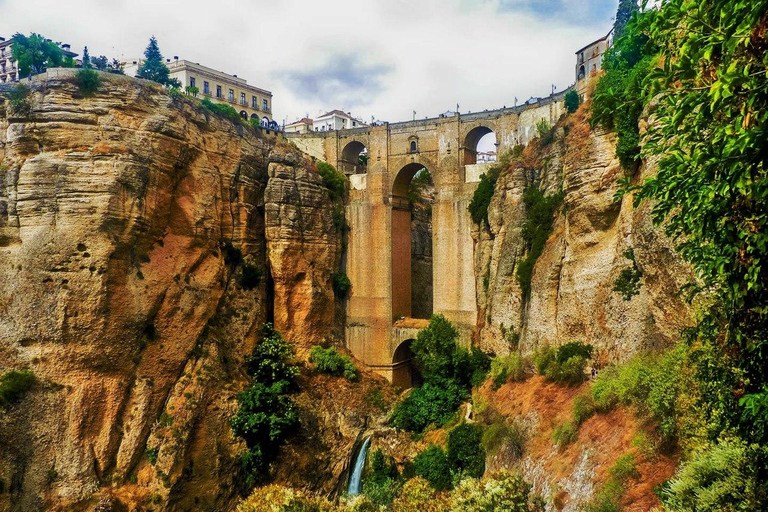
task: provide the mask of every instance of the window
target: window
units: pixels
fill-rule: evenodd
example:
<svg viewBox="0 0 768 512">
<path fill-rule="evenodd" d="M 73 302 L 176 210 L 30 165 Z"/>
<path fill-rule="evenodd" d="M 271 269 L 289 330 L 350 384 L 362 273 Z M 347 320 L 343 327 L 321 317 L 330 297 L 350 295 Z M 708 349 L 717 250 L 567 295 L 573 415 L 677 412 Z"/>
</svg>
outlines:
<svg viewBox="0 0 768 512">
<path fill-rule="evenodd" d="M 216 88 L 216 97 L 218 98 L 222 98 L 222 87 L 219 85 L 217 85 Z"/>
<path fill-rule="evenodd" d="M 411 140 L 410 143 L 410 152 L 412 153 L 416 153 L 418 149 L 417 146 L 417 141 L 415 140 Z"/>
<path fill-rule="evenodd" d="M 252 100 L 251 105 L 253 109 L 258 109 L 258 100 L 256 96 L 252 96 Z"/>
<path fill-rule="evenodd" d="M 241 93 L 240 96 L 240 104 L 244 106 L 247 104 L 246 101 L 246 95 L 245 93 Z"/>
<path fill-rule="evenodd" d="M 234 90 L 229 88 L 228 99 L 230 102 L 234 102 L 235 101 L 234 96 Z"/>
<path fill-rule="evenodd" d="M 266 112 L 270 111 L 269 110 L 268 104 L 268 100 L 266 99 L 264 99 L 262 103 L 263 109 Z"/>
<path fill-rule="evenodd" d="M 353 128 L 354 127 L 356 126 L 356 122 L 354 120 L 352 123 Z"/>
<path fill-rule="evenodd" d="M 195 87 L 196 83 L 196 81 L 194 77 L 190 77 L 190 87 Z"/>
<path fill-rule="evenodd" d="M 210 93 L 209 81 L 204 81 L 203 87 L 203 91 L 205 95 L 209 95 Z"/>
</svg>

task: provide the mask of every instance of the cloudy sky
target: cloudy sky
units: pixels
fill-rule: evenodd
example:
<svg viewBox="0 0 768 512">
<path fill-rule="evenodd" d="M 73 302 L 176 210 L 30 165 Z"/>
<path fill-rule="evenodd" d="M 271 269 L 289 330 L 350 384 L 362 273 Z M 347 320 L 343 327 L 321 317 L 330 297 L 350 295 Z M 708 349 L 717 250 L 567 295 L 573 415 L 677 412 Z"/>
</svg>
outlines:
<svg viewBox="0 0 768 512">
<path fill-rule="evenodd" d="M 37 32 L 57 41 L 68 42 L 78 54 L 88 44 L 90 54 L 121 58 L 140 57 L 152 33 L 157 37 L 165 57 L 179 56 L 247 79 L 249 83 L 274 92 L 274 119 L 290 121 L 339 107 L 365 120 L 397 121 L 412 119 L 414 109 L 418 118 L 436 115 L 459 105 L 462 112 L 496 108 L 550 93 L 552 84 L 560 91 L 574 81 L 575 51 L 610 30 L 618 0 L 221 0 L 0 0 L 0 36 L 9 37 L 16 32 Z"/>
</svg>

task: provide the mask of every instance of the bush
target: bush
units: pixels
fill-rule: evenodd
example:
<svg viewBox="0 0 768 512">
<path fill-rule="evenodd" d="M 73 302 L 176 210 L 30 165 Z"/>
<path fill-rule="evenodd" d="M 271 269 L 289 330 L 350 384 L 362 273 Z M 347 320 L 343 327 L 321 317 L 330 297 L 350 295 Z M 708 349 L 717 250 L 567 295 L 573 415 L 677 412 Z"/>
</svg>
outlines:
<svg viewBox="0 0 768 512">
<path fill-rule="evenodd" d="M 625 301 L 629 301 L 634 296 L 639 294 L 640 284 L 640 280 L 643 275 L 637 265 L 632 248 L 628 248 L 623 254 L 632 264 L 631 268 L 622 269 L 614 284 L 613 291 L 620 293 Z"/>
<path fill-rule="evenodd" d="M 677 433 L 677 412 L 676 405 L 683 388 L 680 378 L 685 347 L 680 346 L 659 354 L 647 354 L 634 357 L 624 365 L 611 367 L 600 372 L 592 387 L 592 396 L 598 410 L 607 411 L 620 404 L 636 406 L 639 414 L 649 417 L 659 424 L 659 432 L 665 441 L 675 440 Z"/>
<path fill-rule="evenodd" d="M 553 441 L 557 447 L 561 448 L 575 441 L 577 437 L 577 430 L 572 422 L 564 422 L 555 427 L 552 434 Z"/>
<path fill-rule="evenodd" d="M 578 93 L 574 90 L 569 90 L 566 94 L 564 98 L 565 107 L 569 113 L 574 113 L 578 108 L 581 102 L 581 99 Z"/>
<path fill-rule="evenodd" d="M 559 347 L 557 351 L 557 362 L 561 364 L 565 363 L 565 362 L 576 355 L 585 359 L 591 359 L 593 352 L 593 346 L 589 344 L 585 344 L 577 341 L 567 343 Z"/>
<path fill-rule="evenodd" d="M 28 87 L 19 83 L 14 86 L 8 94 L 9 104 L 11 113 L 17 117 L 26 118 L 31 114 L 31 106 L 29 100 L 30 91 Z"/>
<path fill-rule="evenodd" d="M 514 424 L 510 425 L 503 420 L 500 420 L 486 427 L 482 436 L 482 444 L 483 448 L 487 454 L 493 455 L 499 452 L 503 447 L 507 447 L 517 458 L 522 457 L 525 439 L 522 431 Z"/>
<path fill-rule="evenodd" d="M 377 507 L 391 507 L 394 499 L 399 493 L 401 486 L 396 480 L 390 479 L 368 479 L 363 482 L 363 494 L 371 503 Z"/>
<path fill-rule="evenodd" d="M 17 371 L 12 370 L 0 376 L 0 407 L 17 401 L 32 388 L 36 381 L 34 374 L 28 370 Z"/>
<path fill-rule="evenodd" d="M 436 512 L 450 509 L 446 494 L 437 494 L 428 480 L 417 476 L 406 481 L 402 489 L 400 496 L 395 499 L 393 503 L 393 512 Z"/>
<path fill-rule="evenodd" d="M 632 453 L 628 453 L 619 457 L 616 461 L 614 465 L 609 471 L 611 478 L 621 483 L 622 483 L 631 478 L 638 478 L 639 474 L 637 470 L 635 458 Z"/>
<path fill-rule="evenodd" d="M 261 331 L 262 341 L 256 345 L 250 357 L 246 359 L 248 373 L 256 381 L 269 386 L 278 381 L 294 382 L 299 373 L 299 369 L 293 362 L 293 351 L 291 346 L 283 340 L 281 336 L 273 327 L 271 323 L 265 323 Z"/>
<path fill-rule="evenodd" d="M 242 271 L 238 278 L 238 282 L 241 287 L 246 290 L 250 290 L 258 286 L 261 281 L 262 275 L 262 269 L 254 263 L 248 262 L 244 262 L 242 266 Z"/>
<path fill-rule="evenodd" d="M 626 481 L 632 478 L 639 478 L 639 473 L 637 472 L 635 459 L 633 454 L 628 453 L 619 457 L 609 471 L 610 477 L 593 499 L 586 507 L 586 512 L 619 512 L 621 509 L 620 503 L 626 489 Z"/>
<path fill-rule="evenodd" d="M 474 223 L 478 225 L 485 222 L 487 226 L 487 214 L 490 203 L 494 193 L 495 185 L 503 168 L 500 164 L 493 166 L 485 173 L 480 176 L 480 180 L 468 208 L 471 217 Z"/>
<path fill-rule="evenodd" d="M 543 346 L 536 350 L 532 356 L 535 368 L 540 375 L 545 376 L 548 368 L 552 363 L 556 361 L 557 355 L 557 349 L 547 346 Z"/>
<path fill-rule="evenodd" d="M 536 126 L 541 142 L 541 146 L 546 146 L 550 144 L 554 141 L 554 135 L 555 129 L 549 125 L 549 124 L 544 118 L 538 122 Z"/>
<path fill-rule="evenodd" d="M 482 433 L 479 427 L 473 424 L 463 423 L 449 431 L 447 446 L 447 456 L 453 470 L 463 476 L 478 478 L 482 476 L 485 470 L 485 460 L 486 456 L 485 451 L 481 445 Z"/>
<path fill-rule="evenodd" d="M 344 272 L 340 272 L 332 275 L 332 285 L 334 292 L 338 297 L 342 298 L 346 298 L 351 288 L 351 282 L 348 276 Z"/>
<path fill-rule="evenodd" d="M 209 98 L 204 98 L 201 103 L 204 108 L 219 115 L 220 116 L 225 118 L 236 124 L 241 124 L 243 120 L 237 110 L 231 106 L 226 104 L 214 103 Z"/>
<path fill-rule="evenodd" d="M 768 448 L 755 445 L 748 446 L 741 441 L 727 440 L 700 450 L 688 461 L 681 465 L 676 474 L 661 493 L 661 498 L 666 509 L 676 511 L 704 511 L 708 512 L 723 511 L 750 511 L 765 510 L 768 503 L 768 482 L 764 472 L 768 464 Z"/>
<path fill-rule="evenodd" d="M 528 247 L 528 255 L 517 264 L 516 276 L 521 288 L 524 298 L 530 297 L 532 275 L 535 262 L 544 250 L 546 242 L 552 230 L 555 212 L 564 197 L 562 192 L 545 197 L 537 187 L 529 187 L 524 190 L 523 199 L 526 211 L 526 219 L 523 225 L 522 236 Z"/>
<path fill-rule="evenodd" d="M 450 420 L 461 403 L 467 399 L 469 394 L 466 389 L 451 382 L 444 386 L 436 385 L 427 382 L 422 387 L 414 389 L 403 401 L 397 404 L 393 413 L 392 422 L 395 427 L 413 432 L 421 432 L 431 424 L 441 427 Z"/>
<path fill-rule="evenodd" d="M 435 445 L 430 445 L 428 448 L 418 454 L 413 461 L 413 466 L 414 474 L 427 480 L 436 490 L 440 491 L 445 490 L 451 487 L 452 481 L 450 464 L 447 456 L 443 449 Z"/>
<path fill-rule="evenodd" d="M 557 349 L 546 347 L 534 353 L 534 363 L 538 372 L 549 380 L 560 384 L 577 385 L 586 379 L 585 371 L 587 360 L 586 358 L 591 356 L 593 350 L 592 346 L 577 342 L 570 342 Z"/>
<path fill-rule="evenodd" d="M 590 392 L 586 392 L 578 395 L 574 400 L 572 408 L 572 420 L 574 425 L 578 427 L 585 421 L 595 414 L 596 410 L 596 406 L 594 401 Z"/>
<path fill-rule="evenodd" d="M 101 84 L 101 81 L 97 72 L 90 68 L 83 68 L 76 72 L 74 80 L 82 96 L 86 97 L 90 97 L 96 94 Z"/>
<path fill-rule="evenodd" d="M 337 201 L 346 197 L 347 185 L 347 180 L 345 174 L 338 172 L 331 164 L 321 161 L 317 163 L 317 169 L 326 187 L 329 191 L 332 201 Z"/>
<path fill-rule="evenodd" d="M 483 482 L 470 478 L 466 479 L 459 483 L 451 495 L 452 501 L 451 512 L 489 512 L 493 511 L 524 512 L 531 510 L 529 501 L 531 485 L 525 482 L 521 476 L 508 473 L 500 473 L 494 478 Z"/>
<path fill-rule="evenodd" d="M 338 376 L 342 376 L 348 380 L 352 381 L 357 379 L 358 375 L 358 370 L 350 358 L 345 355 L 339 354 L 335 347 L 331 347 L 326 349 L 317 345 L 312 347 L 310 354 L 309 361 L 315 364 L 316 370 L 322 373 Z"/>
<path fill-rule="evenodd" d="M 512 353 L 504 357 L 496 357 L 491 361 L 490 376 L 492 380 L 492 386 L 494 390 L 498 389 L 504 384 L 510 380 L 515 381 L 520 381 L 525 379 L 526 373 L 526 364 L 524 358 L 517 353 Z"/>
</svg>

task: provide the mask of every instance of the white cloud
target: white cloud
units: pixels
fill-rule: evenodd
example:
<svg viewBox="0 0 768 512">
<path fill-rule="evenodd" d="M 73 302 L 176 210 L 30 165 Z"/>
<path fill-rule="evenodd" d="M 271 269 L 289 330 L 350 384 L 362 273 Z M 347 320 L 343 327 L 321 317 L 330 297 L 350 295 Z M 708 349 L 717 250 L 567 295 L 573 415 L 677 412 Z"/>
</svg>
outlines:
<svg viewBox="0 0 768 512">
<path fill-rule="evenodd" d="M 149 0 L 0 0 L 0 34 L 8 38 L 15 32 L 39 32 L 55 40 L 69 42 L 78 53 L 86 43 L 92 56 L 102 54 L 112 57 L 134 57 L 142 54 L 150 35 L 155 34 L 166 57 L 178 56 L 246 78 L 252 84 L 273 91 L 275 119 L 287 121 L 323 110 L 343 108 L 369 121 L 371 116 L 390 121 L 410 119 L 415 109 L 418 117 L 433 116 L 461 104 L 462 112 L 495 108 L 549 94 L 551 83 L 561 89 L 573 82 L 574 51 L 608 31 L 616 2 L 593 0 L 583 3 L 592 23 L 571 19 L 557 11 L 558 0 L 552 0 L 552 15 L 530 0 L 268 0 L 163 1 Z"/>
</svg>

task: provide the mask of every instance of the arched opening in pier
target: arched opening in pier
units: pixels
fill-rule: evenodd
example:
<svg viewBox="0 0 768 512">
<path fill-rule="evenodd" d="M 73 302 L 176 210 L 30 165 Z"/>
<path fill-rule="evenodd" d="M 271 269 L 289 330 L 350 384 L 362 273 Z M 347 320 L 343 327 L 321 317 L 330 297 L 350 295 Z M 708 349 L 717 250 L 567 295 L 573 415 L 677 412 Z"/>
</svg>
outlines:
<svg viewBox="0 0 768 512">
<path fill-rule="evenodd" d="M 497 158 L 497 142 L 496 135 L 492 129 L 484 126 L 478 126 L 470 131 L 465 137 L 464 146 L 464 165 L 469 165 L 495 162 Z"/>
<path fill-rule="evenodd" d="M 434 200 L 434 186 L 430 172 L 421 164 L 413 163 L 407 165 L 400 170 L 393 183 L 391 200 L 392 266 L 392 311 L 394 319 L 402 317 L 427 319 L 431 316 L 433 309 L 432 207 Z"/>
<path fill-rule="evenodd" d="M 346 145 L 342 151 L 339 170 L 348 175 L 353 174 L 362 174 L 367 173 L 368 155 L 367 148 L 362 142 L 356 141 L 351 141 Z"/>
<path fill-rule="evenodd" d="M 392 361 L 393 365 L 392 384 L 403 389 L 407 389 L 420 386 L 422 383 L 422 377 L 415 365 L 411 344 L 414 340 L 410 339 L 402 342 L 395 350 Z"/>
</svg>

